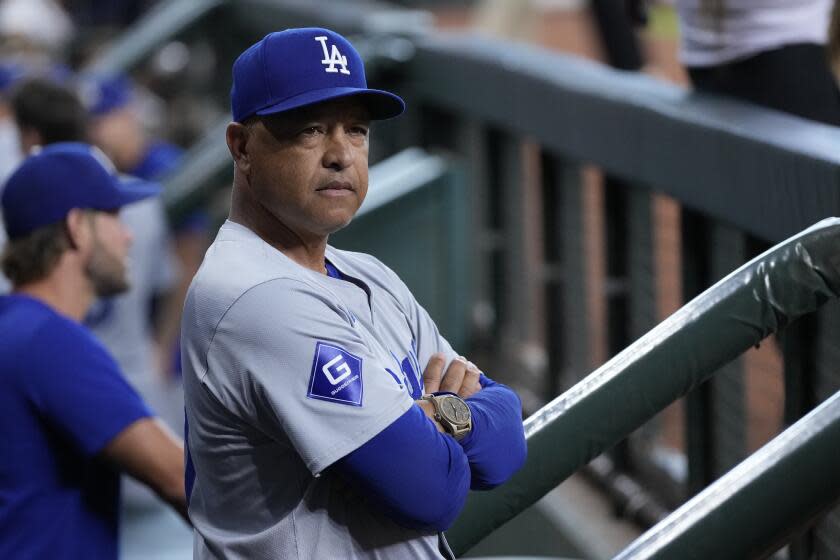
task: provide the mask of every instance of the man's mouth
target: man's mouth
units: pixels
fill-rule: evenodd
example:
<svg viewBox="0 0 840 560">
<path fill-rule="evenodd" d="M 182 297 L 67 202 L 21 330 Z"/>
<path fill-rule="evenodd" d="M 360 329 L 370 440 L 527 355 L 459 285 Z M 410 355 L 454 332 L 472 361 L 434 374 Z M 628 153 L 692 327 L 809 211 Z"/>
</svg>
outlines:
<svg viewBox="0 0 840 560">
<path fill-rule="evenodd" d="M 330 196 L 342 196 L 354 193 L 355 190 L 350 182 L 333 181 L 317 189 L 318 192 Z"/>
</svg>

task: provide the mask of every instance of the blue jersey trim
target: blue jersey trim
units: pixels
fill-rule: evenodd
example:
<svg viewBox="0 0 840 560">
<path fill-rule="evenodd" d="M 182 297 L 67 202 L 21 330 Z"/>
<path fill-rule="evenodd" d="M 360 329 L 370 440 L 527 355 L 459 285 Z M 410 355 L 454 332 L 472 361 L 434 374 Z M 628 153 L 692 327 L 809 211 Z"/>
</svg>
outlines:
<svg viewBox="0 0 840 560">
<path fill-rule="evenodd" d="M 332 278 L 339 279 L 343 279 L 342 273 L 329 261 L 325 259 L 325 266 L 328 276 Z"/>
</svg>

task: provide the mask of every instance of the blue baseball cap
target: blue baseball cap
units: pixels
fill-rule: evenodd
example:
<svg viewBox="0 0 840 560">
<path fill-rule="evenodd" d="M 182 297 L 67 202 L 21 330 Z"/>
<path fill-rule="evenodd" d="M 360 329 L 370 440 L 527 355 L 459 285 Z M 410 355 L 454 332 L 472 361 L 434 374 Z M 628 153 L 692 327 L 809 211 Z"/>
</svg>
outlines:
<svg viewBox="0 0 840 560">
<path fill-rule="evenodd" d="M 367 88 L 363 62 L 357 51 L 343 36 L 324 28 L 300 28 L 271 33 L 242 53 L 233 64 L 233 84 L 231 92 L 231 107 L 234 121 L 241 122 L 252 116 L 274 114 L 329 100 L 351 96 L 359 98 L 367 107 L 372 119 L 378 120 L 396 117 L 404 111 L 405 105 L 401 98 L 389 92 Z"/>
<path fill-rule="evenodd" d="M 0 60 L 0 93 L 5 94 L 9 92 L 11 88 L 21 81 L 26 76 L 26 69 L 20 62 L 12 60 Z"/>
<path fill-rule="evenodd" d="M 76 208 L 108 211 L 118 209 L 125 205 L 160 193 L 160 186 L 131 177 L 120 176 L 108 158 L 97 148 L 88 144 L 73 142 L 50 144 L 26 159 L 6 181 L 0 201 L 7 234 L 10 239 L 20 238 L 41 227 L 63 220 L 71 209 Z"/>
<path fill-rule="evenodd" d="M 133 86 L 129 78 L 121 74 L 114 75 L 86 75 L 80 78 L 78 90 L 79 96 L 88 112 L 92 117 L 100 117 L 129 105 L 134 100 Z"/>
</svg>

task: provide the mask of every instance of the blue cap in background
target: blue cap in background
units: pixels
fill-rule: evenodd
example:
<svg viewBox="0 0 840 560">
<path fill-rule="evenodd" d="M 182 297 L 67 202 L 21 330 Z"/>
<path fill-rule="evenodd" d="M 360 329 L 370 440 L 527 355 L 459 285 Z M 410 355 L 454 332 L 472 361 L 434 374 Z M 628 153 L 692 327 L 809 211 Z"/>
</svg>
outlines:
<svg viewBox="0 0 840 560">
<path fill-rule="evenodd" d="M 160 193 L 160 187 L 156 184 L 145 182 L 132 177 L 120 176 L 107 158 L 99 149 L 84 143 L 69 142 L 52 144 L 29 156 L 12 174 L 6 182 L 0 202 L 6 229 L 10 239 L 22 237 L 41 227 L 63 220 L 72 208 L 110 211 L 118 209 L 125 205 Z"/>
<path fill-rule="evenodd" d="M 80 77 L 78 90 L 80 99 L 90 115 L 97 117 L 103 116 L 111 112 L 129 105 L 133 101 L 134 95 L 132 82 L 127 76 L 120 74 L 115 75 L 87 75 Z"/>
<path fill-rule="evenodd" d="M 358 97 L 367 107 L 373 120 L 386 119 L 400 115 L 405 109 L 403 99 L 389 92 L 368 88 L 362 60 L 355 48 L 341 35 L 323 28 L 301 28 L 271 33 L 242 53 L 233 64 L 233 86 L 231 92 L 231 102 L 234 121 L 241 122 L 252 116 L 279 113 L 328 100 L 351 96 Z"/>
<path fill-rule="evenodd" d="M 6 60 L 0 60 L 0 94 L 4 94 L 8 93 L 10 89 L 26 76 L 27 70 L 23 64 L 15 60 L 4 59 Z"/>
</svg>

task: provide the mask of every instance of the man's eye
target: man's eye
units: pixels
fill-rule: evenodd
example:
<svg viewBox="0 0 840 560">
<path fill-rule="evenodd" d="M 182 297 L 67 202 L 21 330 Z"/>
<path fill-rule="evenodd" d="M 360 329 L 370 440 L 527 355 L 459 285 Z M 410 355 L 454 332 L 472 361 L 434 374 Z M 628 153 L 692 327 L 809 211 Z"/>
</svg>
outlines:
<svg viewBox="0 0 840 560">
<path fill-rule="evenodd" d="M 313 136 L 319 134 L 321 131 L 320 127 L 314 126 L 310 127 L 308 127 L 302 130 L 300 134 L 307 136 Z"/>
<path fill-rule="evenodd" d="M 367 136 L 369 131 L 368 127 L 360 126 L 350 127 L 350 133 L 361 136 Z"/>
</svg>

